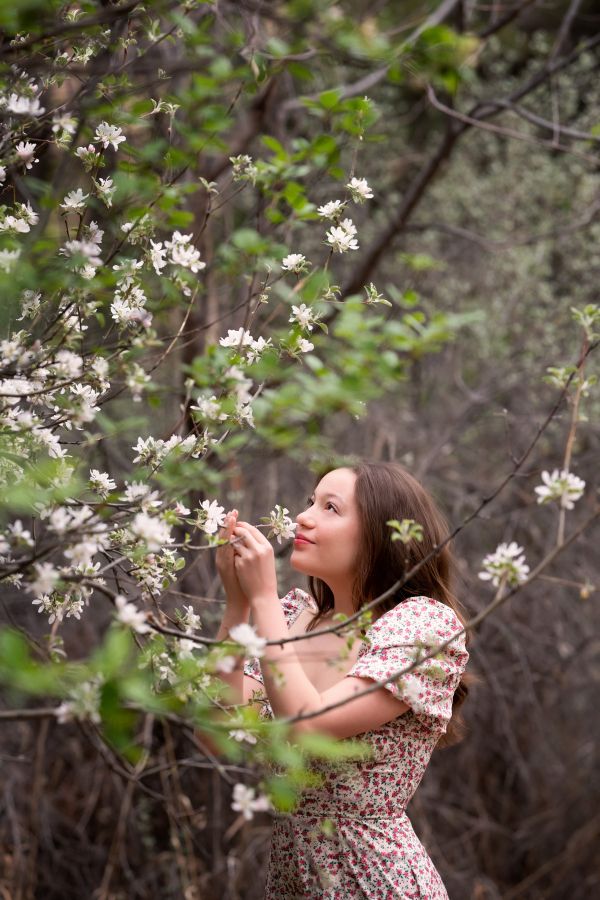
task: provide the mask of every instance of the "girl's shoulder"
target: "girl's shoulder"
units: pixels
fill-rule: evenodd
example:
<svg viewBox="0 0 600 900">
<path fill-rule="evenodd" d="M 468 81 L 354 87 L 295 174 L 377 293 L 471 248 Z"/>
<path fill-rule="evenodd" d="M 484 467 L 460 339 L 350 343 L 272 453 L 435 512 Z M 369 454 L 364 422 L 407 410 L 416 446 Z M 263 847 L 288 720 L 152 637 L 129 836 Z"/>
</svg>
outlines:
<svg viewBox="0 0 600 900">
<path fill-rule="evenodd" d="M 302 610 L 308 608 L 316 612 L 318 608 L 315 600 L 305 591 L 299 588 L 293 588 L 280 600 L 289 625 L 291 619 L 296 617 Z"/>
<path fill-rule="evenodd" d="M 462 623 L 453 609 L 447 604 L 428 596 L 416 596 L 405 599 L 389 610 L 385 612 L 374 621 L 367 632 L 383 633 L 387 631 L 397 632 L 401 631 L 418 632 L 424 630 L 441 632 L 446 633 L 450 630 L 456 631 L 462 629 Z"/>
</svg>

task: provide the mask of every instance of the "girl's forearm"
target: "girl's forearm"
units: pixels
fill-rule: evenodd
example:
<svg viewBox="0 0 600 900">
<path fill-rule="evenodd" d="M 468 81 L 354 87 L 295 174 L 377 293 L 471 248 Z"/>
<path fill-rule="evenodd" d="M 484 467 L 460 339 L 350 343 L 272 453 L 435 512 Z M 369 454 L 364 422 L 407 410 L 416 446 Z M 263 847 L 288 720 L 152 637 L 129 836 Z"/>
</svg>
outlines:
<svg viewBox="0 0 600 900">
<path fill-rule="evenodd" d="M 250 617 L 250 606 L 248 602 L 231 601 L 229 597 L 227 597 L 222 619 L 219 629 L 216 636 L 216 640 L 224 640 L 228 638 L 229 634 L 229 630 L 238 624 L 248 624 Z"/>
<path fill-rule="evenodd" d="M 260 660 L 264 686 L 275 717 L 289 717 L 310 711 L 318 706 L 320 695 L 304 671 L 293 643 L 286 643 L 282 645 L 273 644 L 267 646 Z M 276 596 L 253 604 L 253 622 L 258 635 L 268 640 L 275 640 L 287 635 L 288 630 L 284 612 Z M 278 671 L 284 678 L 278 677 Z"/>
<path fill-rule="evenodd" d="M 235 625 L 248 623 L 250 616 L 250 607 L 248 603 L 233 603 L 227 598 L 222 620 L 216 636 L 216 640 L 226 640 L 230 637 L 229 632 Z M 231 672 L 219 672 L 217 676 L 231 688 L 231 702 L 236 703 L 243 703 L 243 671 L 244 657 L 239 655 L 236 659 L 236 668 Z"/>
</svg>

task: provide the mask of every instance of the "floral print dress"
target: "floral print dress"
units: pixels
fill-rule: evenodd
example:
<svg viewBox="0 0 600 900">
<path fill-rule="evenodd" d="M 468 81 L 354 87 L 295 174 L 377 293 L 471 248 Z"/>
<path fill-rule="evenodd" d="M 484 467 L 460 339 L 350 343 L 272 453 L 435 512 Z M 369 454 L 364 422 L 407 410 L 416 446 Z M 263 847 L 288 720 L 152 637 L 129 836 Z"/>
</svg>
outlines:
<svg viewBox="0 0 600 900">
<path fill-rule="evenodd" d="M 384 686 L 411 708 L 376 730 L 359 735 L 372 748 L 372 758 L 333 764 L 320 761 L 310 764 L 324 778 L 320 787 L 305 789 L 294 812 L 276 817 L 274 824 L 265 895 L 266 900 L 291 900 L 295 898 L 338 900 L 414 900 L 447 900 L 448 896 L 440 876 L 417 837 L 405 810 L 425 771 L 436 742 L 445 731 L 452 711 L 452 697 L 469 658 L 463 634 L 447 646 L 440 658 L 431 659 L 396 682 L 389 682 Z M 345 677 L 364 677 L 379 680 L 413 663 L 420 647 L 440 644 L 463 628 L 451 607 L 429 597 L 413 597 L 386 612 L 368 629 L 357 660 Z M 315 601 L 303 590 L 293 589 L 281 601 L 289 628 L 307 605 L 316 611 Z M 253 659 L 245 663 L 244 672 L 262 683 L 259 660 Z M 265 700 L 261 716 L 273 716 L 269 703 Z"/>
</svg>

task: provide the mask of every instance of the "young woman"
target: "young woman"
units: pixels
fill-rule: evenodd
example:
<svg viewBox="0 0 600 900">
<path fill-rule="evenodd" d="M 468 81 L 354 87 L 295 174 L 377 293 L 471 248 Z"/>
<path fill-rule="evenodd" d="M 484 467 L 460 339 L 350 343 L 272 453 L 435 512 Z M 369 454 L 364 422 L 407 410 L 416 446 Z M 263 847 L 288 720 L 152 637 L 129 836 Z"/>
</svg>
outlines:
<svg viewBox="0 0 600 900">
<path fill-rule="evenodd" d="M 295 723 L 295 732 L 317 731 L 341 739 L 358 736 L 372 746 L 373 758 L 341 765 L 319 764 L 323 785 L 305 790 L 294 813 L 275 820 L 265 895 L 268 900 L 287 898 L 448 899 L 439 875 L 414 832 L 405 810 L 441 737 L 448 743 L 459 723 L 451 716 L 468 692 L 461 677 L 468 659 L 459 605 L 451 593 L 452 559 L 447 546 L 424 564 L 409 582 L 374 610 L 372 623 L 348 655 L 344 636 L 323 632 L 337 612 L 350 615 L 383 593 L 446 538 L 447 527 L 428 492 L 399 464 L 362 462 L 355 466 L 331 470 L 318 482 L 305 510 L 298 515 L 291 565 L 309 577 L 309 593 L 296 588 L 279 601 L 272 547 L 262 532 L 248 523 L 237 520 L 236 510 L 228 515 L 222 534 L 238 540 L 218 550 L 217 564 L 226 589 L 227 605 L 219 636 L 225 638 L 230 628 L 252 617 L 257 634 L 268 640 L 304 634 L 307 640 L 266 646 L 264 655 L 226 678 L 244 701 L 263 698 L 261 716 L 289 717 L 311 714 Z M 392 541 L 388 520 L 413 519 L 423 527 L 422 541 Z M 415 655 L 451 640 L 442 652 L 396 680 L 386 680 L 415 661 Z M 334 824 L 329 831 L 321 827 L 325 818 Z"/>
</svg>

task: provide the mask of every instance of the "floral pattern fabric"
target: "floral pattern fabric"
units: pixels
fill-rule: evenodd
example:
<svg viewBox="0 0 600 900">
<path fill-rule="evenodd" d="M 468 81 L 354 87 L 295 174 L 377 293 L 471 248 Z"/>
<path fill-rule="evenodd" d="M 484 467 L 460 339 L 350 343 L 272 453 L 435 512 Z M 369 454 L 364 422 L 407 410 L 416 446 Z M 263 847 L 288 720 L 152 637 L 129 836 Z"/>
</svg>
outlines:
<svg viewBox="0 0 600 900">
<path fill-rule="evenodd" d="M 315 762 L 311 766 L 322 778 L 321 785 L 304 790 L 293 814 L 279 815 L 274 822 L 265 896 L 266 900 L 316 900 L 323 897 L 327 900 L 447 900 L 448 895 L 438 873 L 412 827 L 405 810 L 421 780 L 438 739 L 446 731 L 452 708 L 452 697 L 469 658 L 463 634 L 452 641 L 439 657 L 427 661 L 415 670 L 385 684 L 386 688 L 410 707 L 407 711 L 378 729 L 360 735 L 360 739 L 371 746 L 372 758 L 339 763 Z M 345 677 L 363 677 L 382 681 L 414 662 L 418 656 L 449 639 L 463 627 L 451 608 L 429 597 L 413 597 L 383 614 L 367 631 L 357 660 Z M 315 601 L 302 590 L 294 589 L 281 600 L 289 628 L 307 605 L 316 610 Z M 263 683 L 258 659 L 246 661 L 244 672 Z M 261 715 L 272 716 L 271 707 L 265 699 Z"/>
</svg>

